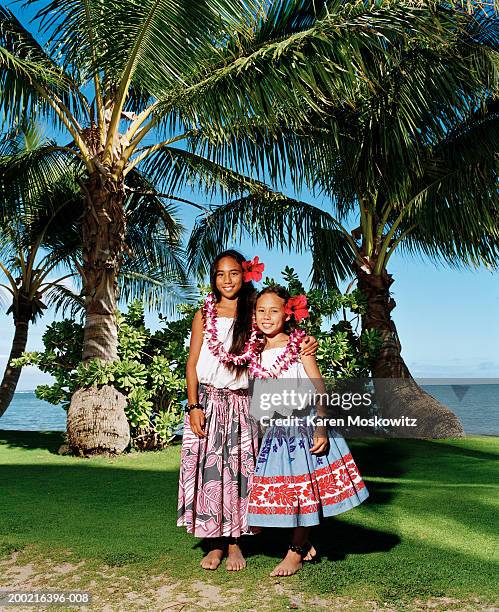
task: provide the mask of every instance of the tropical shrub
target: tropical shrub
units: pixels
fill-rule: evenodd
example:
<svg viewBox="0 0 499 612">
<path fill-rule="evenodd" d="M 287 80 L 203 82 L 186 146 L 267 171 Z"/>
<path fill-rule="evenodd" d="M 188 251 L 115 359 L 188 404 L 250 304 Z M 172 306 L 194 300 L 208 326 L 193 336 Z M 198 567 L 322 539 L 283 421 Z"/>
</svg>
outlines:
<svg viewBox="0 0 499 612">
<path fill-rule="evenodd" d="M 126 313 L 118 313 L 118 359 L 111 363 L 94 360 L 83 363 L 81 359 L 83 343 L 83 324 L 67 319 L 49 324 L 43 336 L 44 351 L 26 353 L 17 361 L 17 365 L 36 365 L 41 371 L 51 374 L 55 379 L 55 383 L 38 386 L 35 391 L 37 397 L 53 404 L 60 404 L 67 410 L 74 392 L 77 388 L 111 384 L 125 394 L 127 401 L 126 415 L 131 429 L 132 447 L 141 450 L 161 448 L 173 438 L 183 419 L 182 403 L 186 396 L 185 367 L 188 351 L 184 345 L 191 326 L 196 306 L 188 305 L 179 306 L 180 318 L 175 321 L 168 321 L 162 316 L 163 328 L 153 334 L 145 327 L 143 306 L 138 300 L 130 304 Z"/>
<path fill-rule="evenodd" d="M 331 380 L 368 378 L 371 374 L 371 363 L 381 345 L 381 339 L 375 330 L 365 330 L 359 335 L 355 329 L 366 308 L 366 300 L 363 294 L 357 289 L 349 293 L 342 294 L 338 289 L 321 290 L 316 288 L 306 292 L 294 269 L 286 266 L 282 274 L 287 289 L 292 296 L 305 294 L 307 298 L 309 317 L 299 324 L 310 334 L 317 338 L 319 345 L 316 357 L 319 368 L 324 378 Z M 277 283 L 272 279 L 266 277 L 264 285 L 269 286 Z M 323 329 L 329 320 L 337 320 L 327 328 Z M 354 315 L 350 321 L 347 316 L 347 311 Z"/>
</svg>

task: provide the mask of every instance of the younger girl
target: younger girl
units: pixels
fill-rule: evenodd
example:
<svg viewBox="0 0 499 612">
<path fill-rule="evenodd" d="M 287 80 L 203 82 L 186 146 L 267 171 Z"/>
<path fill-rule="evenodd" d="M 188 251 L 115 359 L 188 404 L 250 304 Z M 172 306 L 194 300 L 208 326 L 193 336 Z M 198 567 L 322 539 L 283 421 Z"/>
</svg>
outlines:
<svg viewBox="0 0 499 612">
<path fill-rule="evenodd" d="M 326 427 L 308 425 L 303 412 L 293 417 L 292 426 L 270 425 L 264 436 L 252 481 L 248 510 L 248 524 L 253 527 L 283 527 L 294 528 L 288 553 L 270 576 L 290 576 L 300 569 L 309 549 L 308 538 L 310 527 L 320 523 L 320 518 L 342 513 L 362 503 L 368 496 L 368 492 L 345 441 L 338 433 L 328 435 Z M 327 393 L 314 357 L 299 355 L 296 347 L 303 333 L 295 325 L 298 312 L 290 307 L 294 302 L 307 316 L 304 297 L 292 300 L 284 287 L 269 287 L 259 293 L 256 302 L 256 324 L 265 337 L 265 344 L 259 357 L 251 361 L 249 368 L 250 378 L 290 378 L 289 387 L 296 386 L 295 381 L 310 379 L 319 394 Z M 317 406 L 317 417 L 326 416 L 324 406 Z M 313 407 L 310 417 L 316 413 Z"/>
</svg>

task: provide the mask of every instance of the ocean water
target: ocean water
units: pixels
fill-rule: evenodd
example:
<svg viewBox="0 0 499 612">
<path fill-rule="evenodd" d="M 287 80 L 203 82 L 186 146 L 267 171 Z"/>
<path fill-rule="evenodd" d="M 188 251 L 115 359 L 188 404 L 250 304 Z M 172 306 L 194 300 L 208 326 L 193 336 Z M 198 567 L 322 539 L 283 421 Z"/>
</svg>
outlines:
<svg viewBox="0 0 499 612">
<path fill-rule="evenodd" d="M 37 398 L 33 391 L 22 391 L 15 393 L 12 402 L 2 417 L 0 417 L 0 429 L 9 430 L 34 431 L 66 431 L 66 412 L 60 405 L 56 406 Z"/>
<path fill-rule="evenodd" d="M 474 384 L 463 386 L 435 384 L 436 385 L 423 385 L 426 391 L 453 410 L 460 418 L 467 434 L 499 435 L 499 384 Z M 14 399 L 5 413 L 0 419 L 0 430 L 20 430 L 29 431 L 44 430 L 65 431 L 66 425 L 66 413 L 61 406 L 55 406 L 36 398 L 33 392 L 26 391 L 15 393 Z"/>
<path fill-rule="evenodd" d="M 448 407 L 459 417 L 467 434 L 499 435 L 499 384 L 487 384 L 453 384 L 449 385 L 437 384 L 421 385 L 428 393 Z"/>
</svg>

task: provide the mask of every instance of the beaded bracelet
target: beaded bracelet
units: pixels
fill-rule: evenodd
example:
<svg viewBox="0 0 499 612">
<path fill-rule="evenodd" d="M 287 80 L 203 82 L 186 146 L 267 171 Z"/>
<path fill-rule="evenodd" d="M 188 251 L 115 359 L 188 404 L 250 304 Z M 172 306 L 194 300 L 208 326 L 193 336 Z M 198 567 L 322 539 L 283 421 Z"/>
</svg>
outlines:
<svg viewBox="0 0 499 612">
<path fill-rule="evenodd" d="M 202 404 L 198 403 L 193 403 L 195 404 L 190 404 L 185 407 L 185 412 L 189 414 L 192 409 L 199 409 L 204 410 L 204 406 Z"/>
</svg>

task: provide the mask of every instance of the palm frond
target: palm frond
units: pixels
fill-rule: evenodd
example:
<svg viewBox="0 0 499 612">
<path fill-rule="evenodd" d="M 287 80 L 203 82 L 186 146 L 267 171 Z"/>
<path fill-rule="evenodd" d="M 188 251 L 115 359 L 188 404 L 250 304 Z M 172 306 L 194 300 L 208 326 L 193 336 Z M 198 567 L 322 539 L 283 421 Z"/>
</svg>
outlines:
<svg viewBox="0 0 499 612">
<path fill-rule="evenodd" d="M 312 258 L 312 268 L 310 274 L 311 282 L 311 286 L 326 290 L 332 288 L 339 288 L 339 282 L 352 278 L 354 274 L 352 266 L 355 256 L 349 243 L 346 238 L 345 234 L 337 228 L 325 227 L 316 227 L 313 237 L 310 241 L 310 250 Z"/>
<path fill-rule="evenodd" d="M 70 163 L 65 155 L 53 150 L 51 144 L 43 141 L 36 146 L 36 139 L 31 138 L 32 150 L 26 150 L 21 139 L 2 148 L 11 154 L 0 158 L 0 177 L 9 190 L 9 207 L 3 199 L 0 218 L 0 254 L 13 270 L 17 270 L 20 254 L 29 251 L 31 245 L 40 243 L 40 252 L 35 265 L 40 267 L 40 273 L 63 270 L 75 271 L 81 263 L 82 236 L 81 223 L 85 202 L 79 183 L 83 170 L 82 164 Z M 176 207 L 158 196 L 154 184 L 137 170 L 129 173 L 127 180 L 130 191 L 125 200 L 127 220 L 126 240 L 128 248 L 120 281 L 125 295 L 140 295 L 145 298 L 147 291 L 151 290 L 151 304 L 168 304 L 174 299 L 173 282 L 178 282 L 180 289 L 188 286 L 182 241 L 183 229 L 176 219 Z M 50 291 L 50 298 L 56 308 L 69 308 L 62 299 L 71 296 L 65 288 L 59 289 L 45 285 L 45 289 Z M 160 294 L 162 284 L 166 292 L 163 302 Z M 16 133 L 13 138 L 20 139 Z"/>
<path fill-rule="evenodd" d="M 182 244 L 184 229 L 176 217 L 178 207 L 159 195 L 154 182 L 138 171 L 134 171 L 128 175 L 128 186 L 132 190 L 126 201 L 127 229 L 127 235 L 126 240 L 130 250 L 129 258 L 135 269 L 139 269 L 144 274 L 149 274 L 149 269 L 156 270 L 161 270 L 171 279 L 175 277 L 181 285 L 187 282 Z"/>
<path fill-rule="evenodd" d="M 452 266 L 479 265 L 484 264 L 497 269 L 499 250 L 499 160 L 497 154 L 499 143 L 499 101 L 491 98 L 483 108 L 472 113 L 468 120 L 456 125 L 441 142 L 434 147 L 425 161 L 425 171 L 423 175 L 414 179 L 411 185 L 413 196 L 410 206 L 406 205 L 405 218 L 399 229 L 399 235 L 410 226 L 415 227 L 401 242 L 401 249 L 412 253 L 418 250 L 432 260 L 443 261 Z"/>
<path fill-rule="evenodd" d="M 351 264 L 355 257 L 355 253 L 337 221 L 328 213 L 312 205 L 289 198 L 281 194 L 263 190 L 259 195 L 250 195 L 213 208 L 210 213 L 198 217 L 188 243 L 188 255 L 190 269 L 202 278 L 206 273 L 213 258 L 222 250 L 230 244 L 239 242 L 243 237 L 249 237 L 255 242 L 262 241 L 268 248 L 301 252 L 311 250 L 316 258 L 316 263 L 312 273 L 312 282 L 318 286 L 323 286 L 326 281 L 336 285 L 350 276 Z M 318 271 L 318 266 L 323 266 L 322 272 Z"/>
<path fill-rule="evenodd" d="M 64 71 L 45 51 L 25 27 L 19 21 L 9 9 L 0 6 L 0 91 L 0 107 L 6 120 L 12 125 L 31 119 L 36 111 L 38 117 L 49 117 L 57 125 L 61 124 L 48 101 L 49 97 L 59 100 L 72 109 L 74 114 L 78 115 L 79 101 L 78 88 Z"/>
<path fill-rule="evenodd" d="M 20 150 L 10 155 L 0 156 L 0 185 L 2 189 L 3 197 L 0 207 L 2 215 L 13 216 L 19 206 L 25 207 L 24 214 L 26 215 L 35 211 L 38 202 L 42 209 L 46 211 L 46 203 L 42 200 L 47 199 L 52 201 L 55 209 L 59 203 L 53 198 L 58 184 L 69 176 L 73 176 L 73 184 L 82 171 L 80 164 L 76 161 L 71 153 L 60 149 L 55 142 L 46 140 L 42 143 L 32 143 L 35 147 Z"/>
<path fill-rule="evenodd" d="M 199 129 L 190 139 L 190 150 L 223 165 L 228 165 L 240 172 L 249 172 L 279 188 L 290 178 L 296 190 L 304 183 L 318 194 L 326 193 L 336 202 L 339 215 L 348 215 L 355 205 L 359 175 L 370 192 L 384 191 L 388 200 L 400 200 L 404 195 L 399 191 L 407 167 L 417 166 L 423 147 L 440 140 L 453 125 L 489 91 L 496 91 L 499 72 L 494 66 L 494 53 L 488 48 L 470 43 L 469 31 L 471 17 L 444 10 L 435 20 L 441 29 L 435 26 L 433 42 L 429 42 L 429 31 L 423 27 L 423 34 L 392 45 L 387 54 L 378 58 L 366 51 L 363 67 L 365 78 L 360 80 L 354 104 L 345 96 L 332 105 L 334 98 L 322 105 L 307 108 L 301 99 L 300 117 L 294 118 L 287 99 L 285 108 L 277 97 L 268 112 L 257 113 L 252 106 L 250 119 L 227 112 L 223 125 Z M 229 93 L 220 94 L 225 104 Z"/>
<path fill-rule="evenodd" d="M 485 45 L 497 50 L 499 49 L 499 21 L 497 13 L 493 11 L 484 9 L 478 9 L 473 12 L 467 31 L 473 43 L 481 45 Z"/>
<path fill-rule="evenodd" d="M 99 0 L 73 0 L 41 2 L 40 0 L 27 0 L 24 4 L 25 8 L 38 8 L 34 18 L 38 23 L 38 28 L 41 35 L 49 37 L 49 49 L 52 57 L 58 57 L 64 69 L 71 74 L 77 82 L 83 84 L 99 72 L 99 58 L 114 41 L 108 37 L 113 33 L 112 24 L 109 20 L 115 2 L 105 3 Z"/>
<path fill-rule="evenodd" d="M 82 319 L 84 315 L 84 298 L 79 294 L 75 292 L 69 287 L 62 284 L 54 284 L 44 292 L 44 299 L 48 307 L 54 308 L 55 312 L 60 314 L 64 317 L 68 316 L 73 319 L 79 318 Z"/>
<path fill-rule="evenodd" d="M 353 104 L 360 94 L 377 85 L 374 67 L 395 50 L 417 37 L 443 39 L 442 24 L 426 9 L 380 1 L 376 3 L 336 4 L 334 11 L 315 21 L 313 27 L 293 34 L 283 39 L 273 39 L 270 26 L 265 22 L 267 39 L 263 42 L 253 30 L 243 40 L 239 34 L 225 46 L 225 62 L 218 68 L 214 63 L 199 74 L 198 80 L 169 93 L 163 104 L 164 108 L 173 109 L 186 124 L 201 128 L 215 140 L 225 133 L 227 124 L 236 121 L 244 122 L 248 117 L 265 117 L 267 121 L 286 121 L 291 124 L 303 124 L 304 104 L 322 115 L 335 104 Z"/>
<path fill-rule="evenodd" d="M 136 299 L 140 300 L 147 310 L 165 311 L 170 315 L 174 313 L 177 305 L 183 303 L 192 301 L 196 293 L 195 288 L 187 282 L 179 282 L 178 275 L 169 275 L 160 269 L 155 271 L 149 267 L 146 273 L 136 268 L 136 262 L 131 261 L 123 265 L 120 275 L 120 301 L 124 304 Z"/>
<path fill-rule="evenodd" d="M 152 175 L 141 170 L 133 170 L 127 177 L 127 184 L 126 188 L 128 195 L 126 201 L 127 224 L 137 227 L 149 235 L 153 235 L 159 225 L 163 225 L 163 231 L 170 236 L 172 240 L 179 241 L 185 230 L 176 217 L 178 210 L 176 205 L 162 198 L 157 187 L 159 181 Z"/>
<path fill-rule="evenodd" d="M 451 267 L 458 269 L 465 269 L 471 266 L 477 268 L 484 265 L 491 269 L 498 270 L 499 252 L 499 234 L 497 230 L 499 219 L 497 214 L 493 215 L 489 213 L 487 217 L 482 213 L 480 221 L 476 221 L 469 211 L 444 201 L 444 205 L 439 208 L 438 222 L 429 235 L 427 225 L 416 226 L 401 240 L 399 248 L 402 252 L 416 256 L 424 256 L 435 262 L 443 262 Z"/>
<path fill-rule="evenodd" d="M 183 188 L 188 187 L 203 192 L 208 196 L 221 195 L 226 197 L 253 191 L 260 191 L 265 184 L 248 176 L 244 175 L 195 152 L 171 146 L 164 146 L 159 149 L 149 156 L 141 168 L 144 174 L 152 181 L 171 193 L 179 193 Z"/>
<path fill-rule="evenodd" d="M 142 2 L 90 0 L 50 0 L 27 0 L 25 6 L 40 6 L 36 17 L 43 33 L 50 34 L 52 55 L 61 57 L 64 66 L 74 73 L 78 73 L 82 80 L 91 78 L 95 74 L 106 75 L 107 82 L 117 86 L 123 81 L 130 83 L 141 98 L 148 98 L 156 92 L 182 79 L 193 70 L 197 58 L 207 44 L 211 47 L 213 39 L 223 37 L 225 30 L 250 14 L 251 3 L 246 1 L 236 2 L 229 0 L 186 0 L 180 3 L 173 0 L 146 0 Z"/>
<path fill-rule="evenodd" d="M 239 30 L 251 16 L 258 2 L 244 0 L 237 2 L 233 0 L 186 0 L 181 3 L 171 0 L 145 0 L 139 10 L 134 6 L 132 15 L 126 17 L 128 24 L 132 23 L 137 26 L 128 29 L 134 34 L 134 43 L 127 55 L 128 63 L 134 61 L 132 83 L 148 91 L 157 98 L 177 83 L 186 83 L 188 78 L 197 71 L 200 62 L 212 52 L 218 52 L 218 44 L 225 39 L 230 31 Z"/>
</svg>

